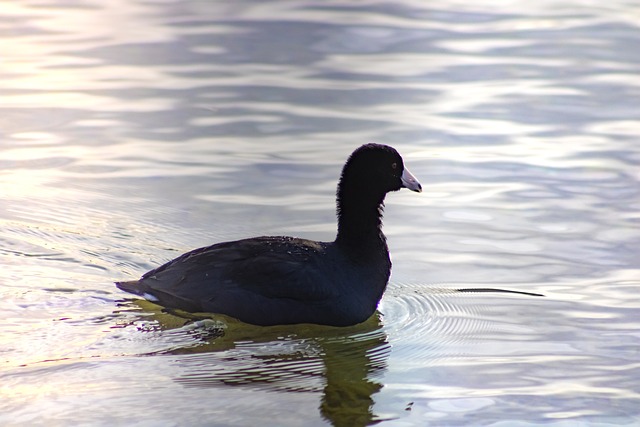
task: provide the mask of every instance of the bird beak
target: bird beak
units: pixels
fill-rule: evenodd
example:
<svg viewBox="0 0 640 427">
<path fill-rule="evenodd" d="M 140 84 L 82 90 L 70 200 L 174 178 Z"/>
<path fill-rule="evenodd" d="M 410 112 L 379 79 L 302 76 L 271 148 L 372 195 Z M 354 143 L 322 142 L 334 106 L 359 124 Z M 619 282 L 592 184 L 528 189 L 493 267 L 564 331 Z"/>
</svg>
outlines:
<svg viewBox="0 0 640 427">
<path fill-rule="evenodd" d="M 402 174 L 401 179 L 403 187 L 404 187 L 416 192 L 422 192 L 422 186 L 409 170 L 405 167 Z"/>
</svg>

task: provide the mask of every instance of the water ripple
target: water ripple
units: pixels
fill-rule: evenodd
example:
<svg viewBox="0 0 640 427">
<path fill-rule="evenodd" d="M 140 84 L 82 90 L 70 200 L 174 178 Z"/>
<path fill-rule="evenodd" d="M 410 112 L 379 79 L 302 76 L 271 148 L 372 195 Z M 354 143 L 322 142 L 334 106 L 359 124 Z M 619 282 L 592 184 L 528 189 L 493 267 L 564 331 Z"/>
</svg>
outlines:
<svg viewBox="0 0 640 427">
<path fill-rule="evenodd" d="M 488 289 L 482 285 L 459 287 L 435 287 L 421 284 L 391 283 L 379 308 L 384 315 L 385 328 L 395 341 L 410 345 L 411 351 L 402 357 L 412 359 L 421 359 L 439 354 L 451 357 L 466 351 L 462 348 L 471 340 L 501 332 L 527 332 L 517 328 L 506 320 L 495 317 L 488 305 L 490 298 L 496 301 L 512 298 L 522 299 L 536 297 L 540 295 L 500 289 Z M 418 347 L 410 343 L 422 343 Z"/>
</svg>

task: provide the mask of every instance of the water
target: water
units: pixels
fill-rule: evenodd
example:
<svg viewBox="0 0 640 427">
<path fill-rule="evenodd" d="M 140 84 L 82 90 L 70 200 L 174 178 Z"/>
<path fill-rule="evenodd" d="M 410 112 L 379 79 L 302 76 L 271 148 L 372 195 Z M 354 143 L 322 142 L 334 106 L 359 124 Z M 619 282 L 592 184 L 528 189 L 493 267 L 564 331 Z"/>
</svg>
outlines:
<svg viewBox="0 0 640 427">
<path fill-rule="evenodd" d="M 0 422 L 4 425 L 277 425 L 499 426 L 603 426 L 640 424 L 640 189 L 639 180 L 640 10 L 637 1 L 583 2 L 420 2 L 407 0 L 392 3 L 331 1 L 103 2 L 70 3 L 25 1 L 3 3 L 0 19 L 2 38 L 0 176 Z M 394 263 L 392 280 L 377 315 L 362 325 L 341 329 L 308 326 L 255 328 L 224 318 L 198 320 L 167 314 L 148 302 L 132 301 L 111 282 L 132 278 L 187 250 L 219 241 L 264 234 L 288 234 L 325 240 L 334 238 L 334 188 L 343 162 L 354 148 L 370 140 L 394 145 L 426 189 L 423 195 L 402 191 L 387 198 L 385 226 Z M 458 288 L 496 288 L 545 294 L 541 297 L 501 293 L 457 293 Z"/>
</svg>

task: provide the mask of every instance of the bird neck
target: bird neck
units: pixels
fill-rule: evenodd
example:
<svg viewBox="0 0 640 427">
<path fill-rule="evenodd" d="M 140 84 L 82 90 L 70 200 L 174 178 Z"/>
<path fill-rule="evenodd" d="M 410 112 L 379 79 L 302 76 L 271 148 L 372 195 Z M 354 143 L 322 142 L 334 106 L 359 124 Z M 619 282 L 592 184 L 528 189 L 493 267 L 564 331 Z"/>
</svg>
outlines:
<svg viewBox="0 0 640 427">
<path fill-rule="evenodd" d="M 378 195 L 359 192 L 355 194 L 347 189 L 338 188 L 337 202 L 338 230 L 336 240 L 337 245 L 348 248 L 354 253 L 367 253 L 371 251 L 376 252 L 382 249 L 386 249 L 386 239 L 382 231 L 382 222 L 385 194 Z"/>
</svg>

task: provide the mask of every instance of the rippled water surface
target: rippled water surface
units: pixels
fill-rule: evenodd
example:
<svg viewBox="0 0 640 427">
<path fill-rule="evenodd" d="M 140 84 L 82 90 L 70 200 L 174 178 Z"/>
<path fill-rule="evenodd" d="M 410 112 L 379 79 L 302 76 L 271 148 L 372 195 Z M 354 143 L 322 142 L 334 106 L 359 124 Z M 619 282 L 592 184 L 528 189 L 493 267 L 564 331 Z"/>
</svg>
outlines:
<svg viewBox="0 0 640 427">
<path fill-rule="evenodd" d="M 3 2 L 0 17 L 2 64 L 0 70 L 0 424 L 8 425 L 360 426 L 377 422 L 390 426 L 599 426 L 640 424 L 640 32 L 637 1 L 502 2 L 416 1 L 157 1 L 64 2 L 42 1 Z M 113 280 L 131 279 L 189 249 L 224 240 L 267 234 L 287 234 L 330 241 L 335 233 L 334 192 L 341 166 L 352 149 L 369 140 L 394 145 L 426 189 L 421 195 L 404 191 L 387 197 L 385 227 L 394 263 L 392 280 L 376 315 L 363 324 L 341 329 L 312 326 L 257 328 L 226 318 L 199 319 L 165 313 L 151 302 L 135 301 L 113 286 Z M 545 295 L 455 291 L 484 287 Z"/>
</svg>

